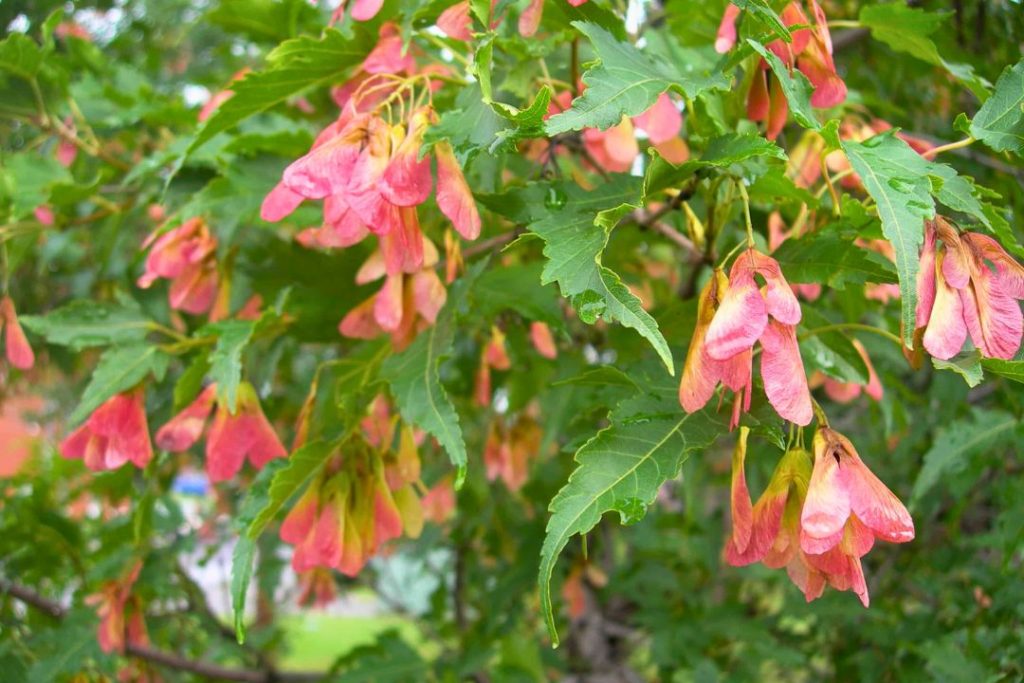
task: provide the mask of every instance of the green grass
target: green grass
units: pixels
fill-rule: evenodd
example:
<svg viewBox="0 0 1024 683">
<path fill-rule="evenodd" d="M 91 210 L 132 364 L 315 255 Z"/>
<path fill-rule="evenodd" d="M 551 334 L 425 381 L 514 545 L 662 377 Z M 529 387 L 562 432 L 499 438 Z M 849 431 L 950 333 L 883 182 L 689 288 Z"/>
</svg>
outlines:
<svg viewBox="0 0 1024 683">
<path fill-rule="evenodd" d="M 304 614 L 290 615 L 280 620 L 284 629 L 287 654 L 281 660 L 281 668 L 287 670 L 322 670 L 327 668 L 339 657 L 362 645 L 372 644 L 382 632 L 391 629 L 397 630 L 404 640 L 414 647 L 422 651 L 423 639 L 416 625 L 408 619 L 393 615 L 358 617 L 335 616 L 317 612 L 311 612 Z"/>
</svg>

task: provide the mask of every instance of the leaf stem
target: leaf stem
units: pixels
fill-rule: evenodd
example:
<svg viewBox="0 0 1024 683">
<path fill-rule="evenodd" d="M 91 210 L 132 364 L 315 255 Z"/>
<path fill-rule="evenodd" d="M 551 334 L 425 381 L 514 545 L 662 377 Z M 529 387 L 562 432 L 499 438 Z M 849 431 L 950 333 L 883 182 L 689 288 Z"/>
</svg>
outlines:
<svg viewBox="0 0 1024 683">
<path fill-rule="evenodd" d="M 471 64 L 468 58 L 460 53 L 444 41 L 438 36 L 422 31 L 419 35 L 439 49 L 447 52 L 452 55 L 452 58 L 459 62 L 468 70 Z"/>
<path fill-rule="evenodd" d="M 922 153 L 922 156 L 926 158 L 931 158 L 941 153 L 966 147 L 972 144 L 976 141 L 974 137 L 969 136 L 959 141 L 935 147 Z"/>
<path fill-rule="evenodd" d="M 820 404 L 812 397 L 811 398 L 812 406 L 815 417 L 819 424 L 819 427 L 828 427 L 829 425 L 828 419 Z"/>
<path fill-rule="evenodd" d="M 754 248 L 755 244 L 750 209 L 750 200 L 746 189 L 745 184 L 742 180 L 737 180 L 736 185 L 739 191 L 743 201 L 744 217 L 747 236 L 747 247 Z"/>
<path fill-rule="evenodd" d="M 802 339 L 832 331 L 855 330 L 869 332 L 888 339 L 898 345 L 902 346 L 902 342 L 898 336 L 886 330 L 874 326 L 858 323 L 838 323 L 807 330 L 798 337 Z"/>
</svg>

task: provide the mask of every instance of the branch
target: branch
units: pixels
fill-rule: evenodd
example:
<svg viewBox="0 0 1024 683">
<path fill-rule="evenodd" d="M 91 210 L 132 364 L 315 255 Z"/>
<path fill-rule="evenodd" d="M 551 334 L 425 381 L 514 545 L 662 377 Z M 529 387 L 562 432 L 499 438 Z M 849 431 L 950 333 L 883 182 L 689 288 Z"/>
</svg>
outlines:
<svg viewBox="0 0 1024 683">
<path fill-rule="evenodd" d="M 211 663 L 190 659 L 146 645 L 135 644 L 128 642 L 125 647 L 125 655 L 160 665 L 173 670 L 188 672 L 215 681 L 232 681 L 244 683 L 311 683 L 325 679 L 328 674 L 316 672 L 281 672 L 269 667 L 265 670 L 251 670 L 224 667 Z M 0 578 L 0 594 L 7 594 L 23 603 L 40 611 L 57 620 L 63 620 L 67 615 L 67 609 L 57 602 L 44 597 L 29 588 Z"/>
</svg>

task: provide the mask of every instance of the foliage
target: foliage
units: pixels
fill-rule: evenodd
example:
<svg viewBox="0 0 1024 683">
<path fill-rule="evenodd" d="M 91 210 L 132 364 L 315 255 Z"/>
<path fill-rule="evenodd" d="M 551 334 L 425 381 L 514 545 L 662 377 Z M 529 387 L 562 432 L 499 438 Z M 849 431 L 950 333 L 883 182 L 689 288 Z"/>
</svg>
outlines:
<svg viewBox="0 0 1024 683">
<path fill-rule="evenodd" d="M 626 3 L 605 0 L 354 0 L 336 9 L 304 0 L 143 0 L 127 2 L 0 2 L 0 466 L 0 667 L 5 681 L 144 680 L 532 681 L 563 680 L 1020 680 L 1024 675 L 1022 614 L 1024 353 L 1020 352 L 1024 197 L 1024 15 L 1015 2 L 905 2 L 706 0 Z M 866 574 L 864 589 L 817 565 L 798 534 L 814 535 L 805 519 L 781 517 L 768 540 L 791 538 L 790 572 L 753 565 L 763 507 L 753 508 L 755 533 L 744 539 L 744 497 L 787 495 L 806 511 L 813 503 L 799 465 L 815 448 L 838 471 L 826 503 L 867 465 L 908 507 L 913 541 L 859 519 L 872 553 L 829 545 Z M 717 386 L 699 403 L 700 362 Z M 736 390 L 721 364 L 752 377 Z M 999 319 L 980 332 L 969 311 Z M 806 574 L 832 585 L 817 598 Z M 792 292 L 799 317 L 781 310 Z"/>
</svg>

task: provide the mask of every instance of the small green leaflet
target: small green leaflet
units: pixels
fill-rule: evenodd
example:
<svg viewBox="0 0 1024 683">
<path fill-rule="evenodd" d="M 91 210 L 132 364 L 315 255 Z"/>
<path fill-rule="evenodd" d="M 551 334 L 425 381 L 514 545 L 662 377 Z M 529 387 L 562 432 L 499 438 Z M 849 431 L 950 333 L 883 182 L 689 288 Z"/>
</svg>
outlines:
<svg viewBox="0 0 1024 683">
<path fill-rule="evenodd" d="M 746 41 L 770 66 L 783 91 L 794 119 L 803 127 L 813 130 L 818 130 L 822 127 L 817 120 L 811 107 L 810 100 L 814 87 L 803 73 L 797 69 L 790 71 L 777 55 L 758 42 L 752 39 Z"/>
<path fill-rule="evenodd" d="M 361 62 L 370 50 L 374 39 L 368 30 L 358 29 L 354 35 L 346 35 L 333 28 L 328 28 L 320 39 L 304 36 L 283 42 L 267 56 L 268 67 L 262 71 L 251 73 L 229 86 L 234 95 L 219 107 L 214 115 L 209 118 L 198 132 L 186 151 L 186 157 L 221 132 L 226 130 L 252 115 L 263 111 L 309 88 L 326 84 L 343 78 L 347 69 Z"/>
<path fill-rule="evenodd" d="M 542 284 L 558 282 L 562 295 L 570 298 L 582 321 L 592 324 L 600 317 L 621 322 L 625 326 L 635 330 L 651 343 L 671 375 L 674 371 L 673 360 L 667 343 L 652 316 L 643 310 L 638 299 L 614 272 L 601 263 L 602 254 L 608 242 L 610 231 L 621 216 L 637 206 L 640 192 L 638 179 L 620 176 L 591 191 L 586 191 L 573 184 L 555 184 L 549 189 L 558 200 L 550 203 L 541 218 L 530 223 L 528 227 L 545 241 L 544 254 L 548 259 L 542 274 Z"/>
<path fill-rule="evenodd" d="M 117 303 L 80 300 L 74 301 L 43 316 L 20 315 L 20 320 L 27 329 L 42 336 L 51 344 L 67 346 L 76 351 L 90 347 L 112 344 L 124 344 L 141 341 L 153 325 L 134 301 L 127 297 L 122 297 Z"/>
<path fill-rule="evenodd" d="M 928 176 L 909 170 L 926 162 L 903 141 L 890 134 L 883 134 L 860 143 L 852 141 L 843 141 L 842 146 L 854 170 L 860 175 L 865 188 L 875 201 L 885 237 L 893 246 L 901 293 L 903 337 L 906 348 L 912 348 L 915 323 L 916 291 L 919 249 L 923 241 L 923 221 L 934 217 L 935 213 Z"/>
<path fill-rule="evenodd" d="M 234 413 L 237 406 L 237 396 L 242 374 L 241 356 L 252 337 L 258 321 L 248 320 L 228 320 L 205 326 L 204 331 L 217 332 L 217 343 L 209 357 L 210 370 L 209 375 L 217 385 L 218 401 L 225 401 L 230 412 Z"/>
<path fill-rule="evenodd" d="M 58 190 L 63 184 L 64 190 L 75 188 L 69 171 L 58 163 L 56 159 L 38 154 L 35 149 L 30 152 L 6 155 L 0 168 L 0 196 L 7 195 L 11 200 L 11 219 L 17 220 L 30 216 L 37 207 L 51 202 L 51 197 L 63 197 L 69 192 Z"/>
<path fill-rule="evenodd" d="M 546 130 L 549 136 L 590 127 L 606 129 L 619 123 L 623 116 L 636 116 L 650 107 L 661 93 L 672 88 L 692 99 L 707 90 L 728 88 L 729 81 L 724 75 L 706 70 L 684 72 L 675 65 L 665 62 L 657 62 L 631 44 L 619 40 L 603 28 L 587 22 L 573 22 L 574 26 L 590 39 L 600 61 L 599 65 L 587 71 L 583 78 L 587 88 L 582 96 L 574 100 L 570 109 L 552 117 L 547 121 Z"/>
<path fill-rule="evenodd" d="M 613 415 L 611 425 L 596 434 L 577 451 L 574 460 L 579 464 L 548 507 L 551 514 L 541 552 L 539 580 L 542 609 L 554 647 L 559 641 L 553 613 L 550 583 L 558 557 L 572 536 L 587 533 L 596 526 L 605 512 L 618 511 L 623 524 L 632 523 L 642 518 L 663 483 L 677 476 L 684 461 L 694 451 L 709 447 L 725 429 L 708 411 L 685 415 L 676 403 L 674 416 L 639 417 L 631 415 Z M 675 384 L 658 393 L 668 395 L 660 401 L 677 401 Z"/>
<path fill-rule="evenodd" d="M 304 490 L 318 473 L 330 454 L 334 451 L 335 444 L 321 441 L 315 441 L 303 446 L 290 455 L 287 460 L 275 460 L 274 464 L 279 462 L 266 490 L 251 493 L 246 500 L 254 495 L 259 498 L 252 503 L 253 514 L 247 516 L 250 521 L 245 522 L 244 535 L 253 541 L 258 537 L 290 498 Z"/>
<path fill-rule="evenodd" d="M 919 502 L 942 478 L 959 472 L 967 465 L 969 457 L 981 451 L 993 448 L 1009 442 L 1015 435 L 1020 423 L 1014 416 L 1003 411 L 974 409 L 971 417 L 958 420 L 937 434 L 929 451 L 925 454 L 922 466 L 914 485 L 911 499 L 913 504 Z"/>
<path fill-rule="evenodd" d="M 398 405 L 403 420 L 425 430 L 435 437 L 447 452 L 452 464 L 457 468 L 456 487 L 460 487 L 465 478 L 467 454 L 458 415 L 440 381 L 439 368 L 441 361 L 451 353 L 454 340 L 455 312 L 467 295 L 470 283 L 479 275 L 479 267 L 472 269 L 452 285 L 446 303 L 440 312 L 434 325 L 422 332 L 407 349 L 386 359 L 381 368 L 381 375 L 390 385 L 392 394 Z"/>
<path fill-rule="evenodd" d="M 167 369 L 170 357 L 157 347 L 143 344 L 133 344 L 128 346 L 112 347 L 104 352 L 95 369 L 78 405 L 69 418 L 71 424 L 77 424 L 90 415 L 97 407 L 116 394 L 129 390 L 151 373 L 157 381 L 161 381 Z"/>
<path fill-rule="evenodd" d="M 970 125 L 970 134 L 996 151 L 1010 151 L 1020 154 L 1024 145 L 1024 59 L 1011 67 L 1007 67 L 999 77 L 993 93 L 977 113 Z"/>
</svg>

